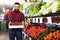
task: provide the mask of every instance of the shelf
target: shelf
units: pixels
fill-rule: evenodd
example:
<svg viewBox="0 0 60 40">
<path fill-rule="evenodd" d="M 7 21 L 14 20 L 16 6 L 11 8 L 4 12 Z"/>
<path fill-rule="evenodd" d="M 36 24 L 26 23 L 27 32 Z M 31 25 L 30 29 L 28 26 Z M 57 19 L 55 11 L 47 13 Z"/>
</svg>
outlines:
<svg viewBox="0 0 60 40">
<path fill-rule="evenodd" d="M 24 17 L 27 18 L 33 18 L 40 17 L 44 17 L 55 16 L 60 16 L 60 12 L 55 12 L 57 13 L 51 13 L 44 15 L 38 16 L 34 16 Z"/>
</svg>

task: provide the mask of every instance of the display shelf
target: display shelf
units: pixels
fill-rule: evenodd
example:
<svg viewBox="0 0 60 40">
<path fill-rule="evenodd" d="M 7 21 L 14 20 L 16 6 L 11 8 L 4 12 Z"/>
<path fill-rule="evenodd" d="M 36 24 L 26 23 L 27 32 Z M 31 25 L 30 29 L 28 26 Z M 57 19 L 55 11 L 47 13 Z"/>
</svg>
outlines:
<svg viewBox="0 0 60 40">
<path fill-rule="evenodd" d="M 44 15 L 38 16 L 34 16 L 24 17 L 29 19 L 30 17 L 30 22 L 33 23 L 49 23 L 47 24 L 51 23 L 49 24 L 55 24 L 53 23 L 58 24 L 60 23 L 60 18 L 59 20 L 60 16 L 60 12 L 55 12 L 57 13 L 51 13 Z M 44 22 L 43 19 L 45 18 L 46 18 Z"/>
<path fill-rule="evenodd" d="M 38 16 L 34 16 L 24 17 L 27 18 L 31 18 L 40 17 L 44 17 L 55 16 L 60 16 L 60 12 L 54 12 L 56 13 L 51 13 L 44 15 Z"/>
<path fill-rule="evenodd" d="M 60 16 L 60 12 L 55 12 L 57 13 L 51 13 L 44 15 L 41 16 L 47 16 L 45 17 L 52 16 Z"/>
<path fill-rule="evenodd" d="M 26 32 L 26 33 L 31 38 L 31 40 L 37 40 L 38 38 L 41 38 L 51 33 L 51 32 L 53 33 L 54 32 L 58 30 L 60 31 L 60 27 L 58 27 L 58 25 L 55 25 L 55 24 L 49 24 L 49 25 L 48 24 L 44 24 L 44 25 L 43 24 L 38 24 L 38 25 L 34 23 L 34 24 L 31 24 L 34 25 L 32 27 L 35 27 L 36 26 L 36 28 L 44 26 L 44 28 L 46 28 L 47 30 L 44 31 L 45 31 L 38 34 L 36 37 L 33 37 Z M 38 26 L 38 25 L 40 25 Z M 36 25 L 37 25 L 37 26 Z M 45 26 L 44 25 L 45 25 Z M 48 26 L 47 25 L 48 25 Z M 30 29 L 31 29 L 31 28 Z M 42 39 L 41 39 L 42 40 Z"/>
<path fill-rule="evenodd" d="M 31 23 L 33 26 L 34 28 L 34 26 L 38 27 L 42 27 L 43 26 L 40 25 L 45 24 L 44 29 L 45 28 L 49 29 L 47 30 L 46 31 L 41 33 L 37 36 L 35 38 L 31 36 L 28 34 L 27 35 L 33 40 L 41 40 L 39 39 L 44 40 L 44 37 L 50 34 L 51 32 L 52 34 L 50 35 L 54 34 L 57 30 L 60 32 L 60 26 L 59 24 L 58 26 L 59 22 L 54 22 L 50 23 L 52 24 L 48 23 L 47 24 L 45 23 L 37 23 L 39 22 L 35 23 L 31 22 Z M 57 17 L 57 20 L 58 21 L 60 19 L 58 17 L 60 17 L 60 12 L 55 12 L 57 13 L 51 13 L 44 15 L 38 16 L 34 16 L 24 17 L 27 18 L 33 18 L 31 19 L 35 18 L 48 17 L 52 17 L 50 18 Z M 51 18 L 51 20 L 52 20 L 52 19 Z M 53 19 L 53 21 L 54 21 L 54 20 Z M 55 23 L 57 24 L 54 24 Z M 58 33 L 58 32 L 57 31 L 57 33 Z"/>
</svg>

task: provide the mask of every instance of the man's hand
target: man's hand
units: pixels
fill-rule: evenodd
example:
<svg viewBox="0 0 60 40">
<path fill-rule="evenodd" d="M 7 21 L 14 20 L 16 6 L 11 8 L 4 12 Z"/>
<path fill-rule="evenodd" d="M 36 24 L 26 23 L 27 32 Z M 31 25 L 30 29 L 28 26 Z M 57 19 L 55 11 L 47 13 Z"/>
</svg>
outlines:
<svg viewBox="0 0 60 40">
<path fill-rule="evenodd" d="M 24 21 L 22 21 L 22 25 L 25 25 Z"/>
</svg>

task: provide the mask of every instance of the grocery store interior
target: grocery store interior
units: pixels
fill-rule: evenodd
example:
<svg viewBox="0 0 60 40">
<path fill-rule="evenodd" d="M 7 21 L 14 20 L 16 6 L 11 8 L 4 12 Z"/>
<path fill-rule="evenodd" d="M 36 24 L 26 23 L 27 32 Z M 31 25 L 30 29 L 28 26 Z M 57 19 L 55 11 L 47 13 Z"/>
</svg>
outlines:
<svg viewBox="0 0 60 40">
<path fill-rule="evenodd" d="M 8 29 L 9 29 L 8 26 L 9 21 L 7 19 L 5 24 L 3 20 L 4 20 L 4 15 L 8 13 L 6 12 L 10 11 L 8 10 L 11 9 L 13 10 L 13 6 L 15 2 L 19 2 L 20 4 L 20 9 L 19 10 L 24 13 L 25 17 L 25 23 L 24 28 L 22 32 L 22 36 L 23 40 L 60 40 L 60 0 L 0 0 L 0 40 L 9 40 Z"/>
</svg>

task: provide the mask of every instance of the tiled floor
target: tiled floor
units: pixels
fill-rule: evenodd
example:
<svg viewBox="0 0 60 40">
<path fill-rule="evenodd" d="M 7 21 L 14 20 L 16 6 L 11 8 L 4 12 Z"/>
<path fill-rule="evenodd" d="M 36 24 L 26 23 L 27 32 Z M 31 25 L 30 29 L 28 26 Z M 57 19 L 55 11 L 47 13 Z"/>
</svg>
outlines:
<svg viewBox="0 0 60 40">
<path fill-rule="evenodd" d="M 0 31 L 0 40 L 9 40 L 8 33 L 9 32 L 6 32 Z"/>
</svg>

